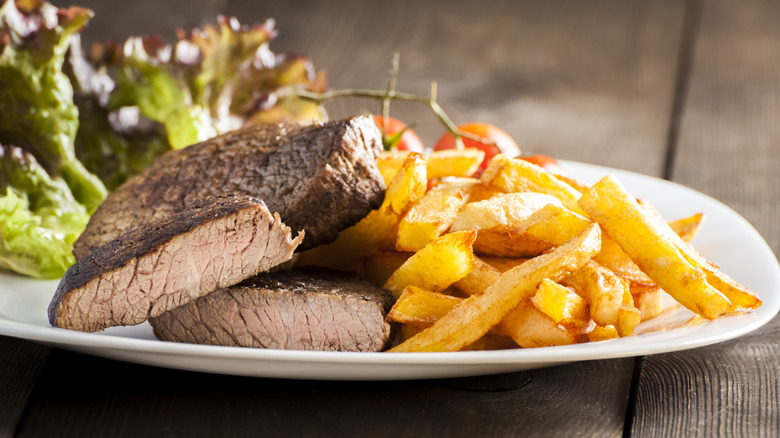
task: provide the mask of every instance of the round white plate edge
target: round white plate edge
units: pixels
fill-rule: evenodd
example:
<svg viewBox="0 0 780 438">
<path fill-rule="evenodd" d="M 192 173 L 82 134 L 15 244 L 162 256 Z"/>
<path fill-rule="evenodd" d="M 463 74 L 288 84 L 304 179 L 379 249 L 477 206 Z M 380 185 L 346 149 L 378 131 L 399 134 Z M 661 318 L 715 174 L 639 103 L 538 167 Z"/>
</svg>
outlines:
<svg viewBox="0 0 780 438">
<path fill-rule="evenodd" d="M 766 283 L 761 294 L 765 304 L 757 310 L 744 315 L 729 316 L 694 328 L 672 332 L 650 333 L 603 342 L 546 348 L 469 352 L 400 354 L 376 353 L 320 352 L 269 350 L 168 343 L 151 340 L 78 332 L 17 322 L 0 316 L 0 334 L 39 342 L 89 354 L 144 364 L 196 371 L 266 377 L 313 379 L 384 380 L 454 377 L 514 371 L 577 361 L 626 357 L 675 351 L 704 346 L 738 337 L 757 329 L 773 318 L 780 308 L 780 267 L 774 254 L 758 232 L 735 211 L 713 198 L 681 185 L 637 173 L 587 164 L 563 161 L 563 165 L 576 177 L 591 183 L 607 173 L 615 174 L 636 196 L 642 196 L 642 191 L 673 190 L 678 195 L 685 194 L 738 222 L 742 232 L 747 232 L 753 239 L 751 245 L 762 265 Z M 662 340 L 671 333 L 673 342 Z M 649 199 L 658 206 L 657 199 Z"/>
</svg>

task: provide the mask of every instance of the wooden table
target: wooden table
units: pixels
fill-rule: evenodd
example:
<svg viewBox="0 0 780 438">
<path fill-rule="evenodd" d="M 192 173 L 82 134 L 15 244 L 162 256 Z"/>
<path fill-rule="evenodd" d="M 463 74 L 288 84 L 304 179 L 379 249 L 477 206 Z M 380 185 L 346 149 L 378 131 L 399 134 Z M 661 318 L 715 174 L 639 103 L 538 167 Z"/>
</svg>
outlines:
<svg viewBox="0 0 780 438">
<path fill-rule="evenodd" d="M 190 28 L 213 20 L 218 13 L 236 15 L 245 23 L 275 16 L 280 34 L 271 49 L 308 53 L 318 69 L 326 69 L 331 87 L 385 87 L 392 53 L 401 51 L 399 89 L 425 94 L 432 80 L 438 81 L 440 102 L 456 121 L 490 121 L 508 130 L 526 152 L 542 152 L 562 158 L 627 169 L 679 182 L 724 201 L 752 222 L 777 254 L 780 245 L 780 38 L 780 4 L 753 0 L 736 3 L 723 0 L 628 2 L 618 0 L 579 2 L 508 1 L 280 2 L 240 0 L 141 1 L 114 3 L 85 0 L 77 3 L 93 8 L 98 14 L 85 32 L 86 41 L 157 32 L 171 38 L 175 27 Z M 95 358 L 0 336 L 0 436 L 520 436 L 777 436 L 780 432 L 780 318 L 758 331 L 733 341 L 687 351 L 643 357 L 586 362 L 512 374 L 470 379 L 391 383 L 293 381 L 210 375 L 143 366 Z M 441 130 L 424 108 L 400 104 L 394 110 L 408 121 L 418 120 L 420 134 L 430 145 Z M 361 108 L 338 103 L 332 110 L 335 116 Z"/>
</svg>

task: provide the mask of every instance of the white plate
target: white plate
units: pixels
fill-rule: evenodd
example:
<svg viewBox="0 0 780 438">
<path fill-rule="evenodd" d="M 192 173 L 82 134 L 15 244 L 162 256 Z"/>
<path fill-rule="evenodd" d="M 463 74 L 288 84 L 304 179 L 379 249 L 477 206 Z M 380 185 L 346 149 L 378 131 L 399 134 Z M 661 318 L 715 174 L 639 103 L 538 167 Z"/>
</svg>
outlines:
<svg viewBox="0 0 780 438">
<path fill-rule="evenodd" d="M 760 295 L 764 303 L 758 310 L 706 322 L 691 318 L 691 313 L 679 307 L 639 326 L 635 336 L 594 343 L 532 349 L 473 352 L 394 354 L 384 353 L 313 352 L 255 349 L 170 343 L 155 340 L 148 325 L 113 328 L 101 333 L 84 333 L 49 327 L 46 309 L 56 287 L 57 281 L 38 281 L 7 274 L 0 274 L 0 334 L 26 339 L 88 354 L 149 365 L 214 373 L 283 378 L 363 380 L 393 380 L 473 376 L 530 369 L 577 361 L 635 356 L 689 349 L 731 339 L 753 331 L 772 319 L 780 307 L 780 268 L 772 251 L 753 227 L 735 212 L 721 203 L 685 187 L 648 176 L 590 165 L 566 162 L 564 166 L 575 176 L 585 182 L 594 182 L 607 173 L 615 174 L 632 194 L 650 200 L 666 218 L 675 219 L 701 211 L 705 213 L 706 221 L 694 244 L 704 256 L 721 266 L 722 270 Z"/>
</svg>

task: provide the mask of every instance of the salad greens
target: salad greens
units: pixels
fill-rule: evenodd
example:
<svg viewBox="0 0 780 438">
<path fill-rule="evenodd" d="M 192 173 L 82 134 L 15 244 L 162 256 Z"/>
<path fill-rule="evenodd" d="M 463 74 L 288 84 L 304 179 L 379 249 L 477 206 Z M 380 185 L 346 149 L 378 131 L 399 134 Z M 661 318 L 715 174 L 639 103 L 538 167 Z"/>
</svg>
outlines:
<svg viewBox="0 0 780 438">
<path fill-rule="evenodd" d="M 7 0 L 0 10 L 0 268 L 40 278 L 58 278 L 74 262 L 71 246 L 106 195 L 167 150 L 181 148 L 253 122 L 308 121 L 325 118 L 319 105 L 298 98 L 296 90 L 325 91 L 325 75 L 315 74 L 309 60 L 301 56 L 274 53 L 268 48 L 276 33 L 272 19 L 255 26 L 241 26 L 236 19 L 220 17 L 217 25 L 179 33 L 176 43 L 166 44 L 156 37 L 130 37 L 122 44 L 110 42 L 94 45 L 88 55 L 82 50 L 79 32 L 94 15 L 90 10 L 79 7 L 60 9 L 42 0 Z"/>
</svg>

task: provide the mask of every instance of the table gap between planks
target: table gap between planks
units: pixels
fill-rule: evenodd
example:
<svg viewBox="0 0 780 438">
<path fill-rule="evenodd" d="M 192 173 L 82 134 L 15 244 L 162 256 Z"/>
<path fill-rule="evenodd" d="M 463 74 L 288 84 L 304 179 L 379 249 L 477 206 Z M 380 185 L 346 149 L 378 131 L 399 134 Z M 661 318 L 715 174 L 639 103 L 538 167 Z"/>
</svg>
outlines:
<svg viewBox="0 0 780 438">
<path fill-rule="evenodd" d="M 280 34 L 271 49 L 309 54 L 318 69 L 327 69 L 330 86 L 384 88 L 392 52 L 401 51 L 399 89 L 426 94 L 431 80 L 438 81 L 440 102 L 456 121 L 487 120 L 507 129 L 526 150 L 662 176 L 669 161 L 671 178 L 729 202 L 757 226 L 777 252 L 780 229 L 768 213 L 777 213 L 779 191 L 757 192 L 750 187 L 777 187 L 777 131 L 757 139 L 754 130 L 773 130 L 771 115 L 777 116 L 777 95 L 763 97 L 760 114 L 742 92 L 761 94 L 767 86 L 777 92 L 777 69 L 766 71 L 772 37 L 780 39 L 771 24 L 777 8 L 763 4 L 754 15 L 743 13 L 735 25 L 727 19 L 732 12 L 727 2 L 587 2 L 411 2 L 337 2 L 172 1 L 163 3 L 149 0 L 125 4 L 78 2 L 98 12 L 84 36 L 87 41 L 151 32 L 171 37 L 173 27 L 189 28 L 212 20 L 216 13 L 235 15 L 246 23 L 275 17 Z M 0 372 L 0 436 L 228 436 L 263 435 L 488 436 L 538 435 L 549 436 L 687 436 L 698 433 L 777 432 L 777 352 L 771 341 L 777 335 L 777 321 L 758 334 L 719 346 L 645 358 L 589 362 L 483 378 L 414 382 L 306 382 L 211 375 L 156 368 L 90 357 L 8 338 L 0 338 Z M 393 111 L 406 120 L 418 120 L 420 133 L 429 145 L 441 130 L 424 107 L 394 104 Z M 333 118 L 360 110 L 378 111 L 376 102 L 346 101 L 329 106 Z M 739 51 L 743 30 L 765 51 L 749 56 Z M 726 47 L 751 66 L 717 58 Z M 701 33 L 686 36 L 686 26 L 699 18 Z M 731 159 L 735 142 L 749 152 L 739 160 Z M 747 185 L 742 181 L 747 171 L 753 177 Z M 733 98 L 742 105 L 728 109 Z M 690 406 L 703 410 L 703 416 L 691 411 Z M 742 146 L 740 137 L 754 143 Z"/>
</svg>

